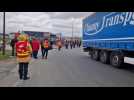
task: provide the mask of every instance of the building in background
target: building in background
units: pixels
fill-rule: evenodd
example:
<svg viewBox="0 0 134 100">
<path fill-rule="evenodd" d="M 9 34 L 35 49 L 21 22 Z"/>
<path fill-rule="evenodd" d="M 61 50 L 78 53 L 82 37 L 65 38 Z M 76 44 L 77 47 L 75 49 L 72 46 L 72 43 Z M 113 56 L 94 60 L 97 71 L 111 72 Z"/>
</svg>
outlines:
<svg viewBox="0 0 134 100">
<path fill-rule="evenodd" d="M 50 37 L 50 41 L 53 43 L 51 44 L 56 44 L 56 40 L 57 38 L 56 34 L 51 34 Z"/>
<path fill-rule="evenodd" d="M 39 39 L 40 40 L 46 39 L 46 38 L 50 40 L 52 44 L 55 44 L 56 42 L 57 37 L 56 34 L 49 32 L 45 32 L 31 31 L 23 31 L 24 33 L 29 35 L 30 38 L 35 37 Z"/>
<path fill-rule="evenodd" d="M 31 38 L 35 37 L 39 39 L 40 40 L 44 39 L 45 38 L 51 39 L 50 38 L 50 34 L 52 33 L 48 32 L 44 32 L 32 31 L 23 31 L 20 33 L 25 33 L 26 34 Z M 13 36 L 12 34 L 11 37 Z"/>
<path fill-rule="evenodd" d="M 30 39 L 31 38 L 35 37 L 41 40 L 44 36 L 43 37 L 43 32 L 31 31 L 23 31 L 24 33 L 29 35 Z"/>
<path fill-rule="evenodd" d="M 54 45 L 58 39 L 59 40 L 60 40 L 64 42 L 66 40 L 70 41 L 71 39 L 72 41 L 72 37 L 70 36 L 65 36 L 61 34 L 63 33 L 57 33 L 45 32 L 31 31 L 23 31 L 23 33 L 28 34 L 30 38 L 36 37 L 37 38 L 40 40 L 42 40 L 46 38 L 48 38 Z M 17 35 L 17 32 L 11 32 L 13 33 L 9 33 L 9 38 L 12 39 Z M 82 38 L 80 37 L 73 37 L 73 40 L 79 40 Z"/>
</svg>

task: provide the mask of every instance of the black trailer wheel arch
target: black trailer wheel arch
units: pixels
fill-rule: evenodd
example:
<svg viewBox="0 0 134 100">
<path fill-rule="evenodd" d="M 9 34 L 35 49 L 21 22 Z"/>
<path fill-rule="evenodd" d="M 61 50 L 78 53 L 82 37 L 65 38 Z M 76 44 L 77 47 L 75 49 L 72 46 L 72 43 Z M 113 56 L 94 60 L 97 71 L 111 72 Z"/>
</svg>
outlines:
<svg viewBox="0 0 134 100">
<path fill-rule="evenodd" d="M 113 52 L 115 51 L 111 52 L 110 57 L 110 64 L 115 67 L 118 68 L 122 68 L 123 66 L 124 60 L 124 56 L 122 52 L 115 52 L 117 51 Z"/>
<path fill-rule="evenodd" d="M 107 51 L 101 50 L 99 54 L 100 56 L 100 61 L 105 64 L 108 64 L 110 61 L 109 52 Z"/>
</svg>

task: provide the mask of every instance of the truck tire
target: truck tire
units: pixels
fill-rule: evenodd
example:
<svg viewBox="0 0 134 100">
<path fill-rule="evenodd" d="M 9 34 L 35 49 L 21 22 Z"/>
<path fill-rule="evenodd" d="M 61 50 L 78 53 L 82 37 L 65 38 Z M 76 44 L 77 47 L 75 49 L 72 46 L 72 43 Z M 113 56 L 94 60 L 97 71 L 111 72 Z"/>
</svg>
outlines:
<svg viewBox="0 0 134 100">
<path fill-rule="evenodd" d="M 98 61 L 99 59 L 99 50 L 93 50 L 93 54 L 92 55 L 94 60 Z"/>
<path fill-rule="evenodd" d="M 93 59 L 93 51 L 90 50 L 88 53 L 89 54 L 91 59 Z"/>
<path fill-rule="evenodd" d="M 90 55 L 91 59 L 93 59 L 93 51 Z"/>
<path fill-rule="evenodd" d="M 100 61 L 105 64 L 108 64 L 110 61 L 109 53 L 106 51 L 101 51 L 100 54 Z"/>
<path fill-rule="evenodd" d="M 115 67 L 118 68 L 122 68 L 124 66 L 122 66 L 124 62 L 124 57 L 122 53 L 116 52 L 112 52 L 110 56 L 110 64 Z"/>
<path fill-rule="evenodd" d="M 88 55 L 91 55 L 91 51 L 88 51 Z"/>
</svg>

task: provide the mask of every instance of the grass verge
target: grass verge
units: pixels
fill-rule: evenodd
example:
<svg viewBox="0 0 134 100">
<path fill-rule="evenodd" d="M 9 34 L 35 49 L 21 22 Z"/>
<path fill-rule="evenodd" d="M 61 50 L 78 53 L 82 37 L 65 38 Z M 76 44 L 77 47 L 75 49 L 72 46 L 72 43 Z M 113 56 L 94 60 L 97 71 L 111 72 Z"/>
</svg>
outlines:
<svg viewBox="0 0 134 100">
<path fill-rule="evenodd" d="M 2 51 L 0 51 L 0 60 L 4 60 L 9 59 L 11 55 L 11 51 L 10 50 L 6 50 L 5 53 L 5 55 L 2 54 Z"/>
</svg>

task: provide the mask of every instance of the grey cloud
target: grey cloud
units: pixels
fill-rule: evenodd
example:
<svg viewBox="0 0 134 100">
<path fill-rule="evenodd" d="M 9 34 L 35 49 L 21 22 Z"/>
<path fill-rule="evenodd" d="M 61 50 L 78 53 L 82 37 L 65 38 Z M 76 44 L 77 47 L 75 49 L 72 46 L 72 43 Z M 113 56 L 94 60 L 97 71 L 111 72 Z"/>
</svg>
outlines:
<svg viewBox="0 0 134 100">
<path fill-rule="evenodd" d="M 58 12 L 54 14 L 52 14 L 54 15 L 50 17 L 55 18 L 64 19 L 75 18 L 82 18 L 89 15 L 91 15 L 95 12 Z"/>
<path fill-rule="evenodd" d="M 57 32 L 62 32 L 66 35 L 71 35 L 72 29 L 72 19 L 70 18 L 74 18 L 74 33 L 81 35 L 82 29 L 82 19 L 87 16 L 92 14 L 94 12 L 6 12 L 6 32 L 8 33 L 13 31 L 17 31 L 22 29 L 26 30 L 43 31 Z M 0 32 L 2 32 L 2 12 L 0 12 Z"/>
<path fill-rule="evenodd" d="M 72 28 L 72 25 L 70 24 L 63 24 L 65 23 L 61 24 L 56 23 L 52 25 L 55 27 L 66 28 Z"/>
</svg>

